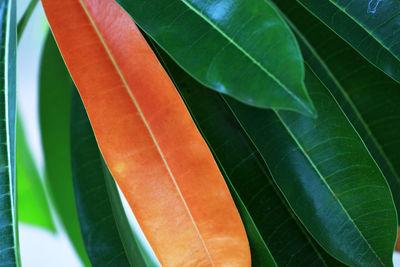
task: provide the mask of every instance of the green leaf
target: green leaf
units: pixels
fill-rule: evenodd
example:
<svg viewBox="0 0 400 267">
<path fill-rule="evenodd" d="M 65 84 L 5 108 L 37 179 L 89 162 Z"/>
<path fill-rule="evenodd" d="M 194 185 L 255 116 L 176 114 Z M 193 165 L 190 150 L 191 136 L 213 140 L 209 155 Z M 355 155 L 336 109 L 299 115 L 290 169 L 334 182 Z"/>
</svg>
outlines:
<svg viewBox="0 0 400 267">
<path fill-rule="evenodd" d="M 254 266 L 275 266 L 274 260 L 278 266 L 339 266 L 343 265 L 331 257 L 314 241 L 301 224 L 274 183 L 266 166 L 259 153 L 233 114 L 220 94 L 211 91 L 197 82 L 176 65 L 168 56 L 156 47 L 153 47 L 174 81 L 195 122 L 209 146 L 223 174 L 243 220 L 249 240 L 252 254 L 252 262 Z M 150 44 L 154 44 L 149 39 Z"/>
<path fill-rule="evenodd" d="M 306 114 L 313 114 L 313 106 L 304 85 L 304 69 L 302 57 L 296 40 L 287 25 L 274 7 L 270 5 L 268 1 L 250 0 L 218 0 L 208 1 L 186 0 L 173 0 L 169 1 L 157 0 L 118 0 L 143 30 L 147 33 L 181 66 L 204 85 L 253 106 L 297 111 Z"/>
<path fill-rule="evenodd" d="M 400 160 L 398 153 L 400 146 L 398 139 L 400 135 L 400 113 L 400 88 L 398 84 L 373 66 L 345 42 L 312 16 L 308 14 L 300 5 L 295 5 L 291 0 L 284 0 L 276 2 L 296 25 L 298 36 L 302 35 L 300 41 L 306 62 L 326 85 L 337 100 L 360 135 L 385 176 L 391 188 L 397 209 L 398 218 L 400 215 Z"/>
<path fill-rule="evenodd" d="M 123 208 L 117 187 L 105 164 L 97 145 L 96 140 L 84 107 L 77 91 L 75 89 L 72 98 L 71 133 L 71 151 L 74 185 L 79 216 L 84 242 L 93 266 L 159 266 L 152 256 L 147 253 L 145 248 L 140 240 L 132 231 Z"/>
<path fill-rule="evenodd" d="M 0 172 L 0 262 L 2 265 L 15 266 L 20 266 L 18 237 L 16 199 L 15 166 L 15 141 L 16 107 L 16 10 L 15 1 L 4 0 L 0 2 L 0 21 L 1 25 L 0 30 L 0 93 Z"/>
<path fill-rule="evenodd" d="M 19 116 L 17 117 L 16 134 L 16 157 L 17 179 L 18 189 L 17 187 L 18 205 L 18 221 L 21 222 L 37 226 L 42 227 L 54 233 L 57 231 L 54 225 L 45 191 L 39 174 L 32 157 L 25 137 L 23 127 Z"/>
<path fill-rule="evenodd" d="M 62 59 L 52 35 L 48 34 L 44 47 L 41 64 L 39 91 L 39 102 L 40 122 L 45 163 L 45 179 L 50 195 L 52 201 L 64 227 L 75 249 L 86 267 L 90 265 L 82 239 L 79 224 L 74 195 L 70 161 L 70 101 L 72 89 L 72 81 Z"/>
<path fill-rule="evenodd" d="M 396 81 L 400 82 L 400 33 L 399 29 L 400 23 L 400 7 L 399 0 L 323 0 L 297 0 L 302 4 L 311 12 L 356 49 L 360 53 L 373 64 L 379 68 Z"/>
<path fill-rule="evenodd" d="M 291 112 L 270 112 L 241 105 L 227 98 L 227 102 L 257 147 L 268 166 L 275 181 L 285 196 L 293 210 L 313 237 L 331 254 L 341 261 L 352 266 L 392 266 L 392 255 L 397 233 L 397 217 L 391 193 L 384 177 L 359 136 L 328 91 L 313 73 L 306 68 L 306 84 L 309 89 L 319 115 L 317 120 Z"/>
<path fill-rule="evenodd" d="M 21 18 L 18 22 L 17 29 L 17 39 L 19 43 L 20 38 L 21 38 L 27 24 L 39 0 L 31 0 L 29 4 Z"/>
</svg>

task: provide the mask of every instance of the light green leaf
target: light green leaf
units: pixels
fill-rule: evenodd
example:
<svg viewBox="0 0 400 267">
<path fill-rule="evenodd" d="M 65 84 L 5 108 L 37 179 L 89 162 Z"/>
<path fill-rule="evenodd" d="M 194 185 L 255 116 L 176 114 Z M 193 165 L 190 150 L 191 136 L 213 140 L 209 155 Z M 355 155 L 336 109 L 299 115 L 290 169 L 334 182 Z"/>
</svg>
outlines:
<svg viewBox="0 0 400 267">
<path fill-rule="evenodd" d="M 15 166 L 15 144 L 16 110 L 16 10 L 15 1 L 7 0 L 2 0 L 0 3 L 0 21 L 1 25 L 0 30 L 0 108 L 0 204 L 0 262 L 2 265 L 15 266 L 20 266 L 18 237 L 16 199 Z"/>
<path fill-rule="evenodd" d="M 215 0 L 209 1 L 187 0 L 173 0 L 169 1 L 157 0 L 117 0 L 123 6 L 141 28 L 147 33 L 181 66 L 204 85 L 217 91 L 231 96 L 240 101 L 256 107 L 294 110 L 308 115 L 313 114 L 313 108 L 304 84 L 304 69 L 302 57 L 296 40 L 287 25 L 275 9 L 268 1 L 250 0 Z"/>
<path fill-rule="evenodd" d="M 17 187 L 18 203 L 18 221 L 21 222 L 42 227 L 54 233 L 56 232 L 45 191 L 41 179 L 30 152 L 24 133 L 23 127 L 20 118 L 17 116 L 16 147 L 16 157 L 17 179 L 18 189 Z"/>
</svg>

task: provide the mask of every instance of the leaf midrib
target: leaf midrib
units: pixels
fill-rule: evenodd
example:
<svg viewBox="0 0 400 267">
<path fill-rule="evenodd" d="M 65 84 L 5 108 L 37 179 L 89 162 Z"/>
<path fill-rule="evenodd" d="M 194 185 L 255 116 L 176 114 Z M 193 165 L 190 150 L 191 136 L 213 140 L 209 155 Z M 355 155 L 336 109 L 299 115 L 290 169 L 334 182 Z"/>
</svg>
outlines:
<svg viewBox="0 0 400 267">
<path fill-rule="evenodd" d="M 12 14 L 13 2 L 12 0 L 9 0 L 7 4 L 7 8 L 5 16 L 6 17 L 5 22 L 1 22 L 2 27 L 6 28 L 5 31 L 4 39 L 5 45 L 1 47 L 2 51 L 4 48 L 4 81 L 4 90 L 1 92 L 4 94 L 5 100 L 4 106 L 5 110 L 5 117 L 4 122 L 6 129 L 7 150 L 8 176 L 10 188 L 9 187 L 10 203 L 10 208 L 12 220 L 11 224 L 12 226 L 13 245 L 7 249 L 13 249 L 13 254 L 15 258 L 15 263 L 17 267 L 21 265 L 20 261 L 18 243 L 17 225 L 16 216 L 16 212 L 14 204 L 15 203 L 15 189 L 12 185 L 14 184 L 13 179 L 15 179 L 12 168 L 10 168 L 11 164 L 11 155 L 10 146 L 9 142 L 11 141 L 9 125 L 9 112 L 8 93 L 10 89 L 8 86 L 9 75 L 8 68 L 10 59 L 9 58 L 10 40 L 10 32 L 7 28 L 11 28 L 12 22 Z M 4 1 L 4 5 L 6 5 L 6 1 Z"/>
<path fill-rule="evenodd" d="M 118 65 L 98 27 L 88 8 L 84 2 L 84 0 L 78 0 L 88 18 L 99 39 L 111 61 L 127 92 L 136 108 L 152 139 L 157 150 L 158 151 L 178 193 L 194 227 L 203 246 L 212 266 L 214 266 L 214 263 L 212 259 L 209 251 L 195 221 L 185 200 L 181 192 L 172 172 L 160 147 L 138 103 L 122 73 Z"/>
<path fill-rule="evenodd" d="M 291 131 L 286 124 L 283 119 L 279 116 L 278 111 L 273 109 L 274 112 L 287 132 L 288 132 L 292 139 L 296 142 L 297 146 L 301 149 L 302 154 L 306 157 L 308 161 L 329 190 L 332 196 L 336 196 L 332 190 L 323 177 L 323 176 L 315 165 L 312 160 L 307 154 L 304 149 L 301 145 L 298 140 Z M 375 252 L 365 238 L 351 217 L 348 213 L 339 199 L 337 199 L 337 201 L 342 208 L 346 215 L 352 223 L 360 235 L 367 245 L 370 250 L 377 259 L 381 264 L 383 267 L 384 265 L 381 259 L 377 256 Z M 247 132 L 245 128 L 242 124 L 238 118 L 237 120 L 238 122 L 241 127 L 251 141 L 257 149 L 258 153 L 259 152 L 258 148 L 256 144 L 249 134 Z M 234 116 L 236 117 L 235 113 L 227 102 L 225 101 L 227 105 L 230 109 Z M 309 233 L 313 236 L 311 232 Z"/>
<path fill-rule="evenodd" d="M 377 39 L 373 32 L 365 28 L 366 27 L 359 22 L 352 16 L 346 12 L 346 10 L 331 0 L 328 1 L 337 8 L 344 14 L 348 17 L 361 28 L 366 32 L 377 42 L 389 53 L 399 62 L 400 61 L 399 57 L 394 54 L 390 49 L 390 48 L 383 44 L 381 40 Z M 299 3 L 312 13 L 315 14 L 315 12 L 313 12 L 302 3 L 301 4 L 301 0 L 297 0 Z M 330 29 L 336 33 L 336 31 L 330 27 L 328 26 Z M 353 47 L 353 46 L 351 43 L 350 45 Z M 323 23 L 327 25 L 325 22 Z"/>
<path fill-rule="evenodd" d="M 317 255 L 321 260 L 324 264 L 326 266 L 328 266 L 326 262 L 307 234 L 304 230 L 304 227 L 299 220 L 297 216 L 293 211 L 285 200 L 280 194 L 280 192 L 276 185 L 271 181 L 269 179 L 269 182 L 272 186 L 274 190 L 277 194 L 280 200 L 281 200 L 291 216 L 299 227 L 301 231 L 308 241 Z M 263 158 L 259 149 L 255 142 L 247 132 L 245 128 L 242 124 L 233 110 L 226 100 L 226 96 L 222 94 L 220 94 L 221 97 L 232 115 L 238 123 L 243 132 L 244 132 L 251 143 L 257 154 L 258 155 L 262 158 Z M 267 165 L 265 162 L 263 163 L 258 160 L 257 159 L 257 163 L 262 166 Z M 265 172 L 264 168 L 260 168 L 263 170 L 264 175 L 268 175 Z"/>
<path fill-rule="evenodd" d="M 400 184 L 400 174 L 395 170 L 393 165 L 391 161 L 388 157 L 380 144 L 377 140 L 375 136 L 370 129 L 370 128 L 363 118 L 359 110 L 345 90 L 340 82 L 338 81 L 324 61 L 314 49 L 302 33 L 293 23 L 283 12 L 279 12 L 282 16 L 297 35 L 304 43 L 312 54 L 317 60 L 321 65 L 321 66 L 339 89 L 352 109 L 371 139 L 388 166 L 394 177 Z M 345 116 L 347 121 L 354 127 L 353 123 L 349 119 L 343 110 L 341 111 Z M 367 150 L 369 150 L 362 138 L 359 136 L 363 143 Z M 307 62 L 305 59 L 305 64 L 309 66 L 312 70 L 313 69 Z M 375 160 L 372 154 L 371 157 Z M 341 106 L 338 102 L 337 105 Z M 358 133 L 358 131 L 354 130 Z"/>
<path fill-rule="evenodd" d="M 370 250 L 373 254 L 378 260 L 381 265 L 381 266 L 385 266 L 380 258 L 375 252 L 358 227 L 347 211 L 344 207 L 342 203 L 339 199 L 335 197 L 335 194 L 330 186 L 326 181 L 323 176 L 320 172 L 318 168 L 314 163 L 310 156 L 306 153 L 304 148 L 301 144 L 300 142 L 294 134 L 290 129 L 281 116 L 280 116 L 278 111 L 274 110 L 275 113 L 288 133 L 295 142 L 296 144 L 300 149 L 302 153 L 307 160 L 323 182 L 326 187 L 329 191 L 333 199 L 336 199 L 338 204 L 339 204 L 342 209 L 347 217 L 352 223 L 354 227 L 367 245 Z"/>
<path fill-rule="evenodd" d="M 279 193 L 279 189 L 277 189 L 275 184 L 269 179 L 267 180 L 271 185 L 275 191 L 290 215 L 298 226 L 300 230 L 307 240 L 319 259 L 321 260 L 324 266 L 328 266 L 320 253 L 315 246 L 310 238 L 304 230 L 300 222 L 296 218 L 296 216 Z M 206 142 L 208 146 L 215 156 L 215 160 L 222 166 L 222 170 L 225 174 L 226 177 L 229 177 L 218 156 L 214 149 L 210 144 L 206 136 L 203 132 L 199 124 L 186 100 L 182 96 L 182 100 L 183 100 L 191 115 L 191 116 L 196 123 L 196 126 L 199 130 L 202 136 Z M 237 197 L 240 202 L 245 210 L 254 226 L 257 233 L 260 237 L 262 243 L 271 255 L 273 257 L 269 250 L 269 249 L 259 231 L 257 226 L 254 222 L 246 206 L 243 202 L 229 178 L 228 181 Z M 163 58 L 160 54 L 157 48 L 153 45 L 153 40 L 149 39 L 152 44 L 152 49 L 156 51 L 159 59 L 169 75 L 174 84 L 177 85 L 177 83 L 175 80 Z M 235 115 L 232 111 L 227 103 L 223 94 L 219 93 L 219 95 L 224 102 L 226 107 L 228 111 L 234 118 L 238 123 L 245 134 L 250 143 L 254 146 L 250 138 Z M 264 176 L 267 176 L 264 167 L 266 165 L 257 158 L 257 163 L 260 167 Z M 260 153 L 256 147 L 252 147 L 259 157 L 261 157 Z"/>
<path fill-rule="evenodd" d="M 282 88 L 295 100 L 306 110 L 311 114 L 314 112 L 306 105 L 304 103 L 299 97 L 284 84 L 272 73 L 267 70 L 264 66 L 253 57 L 242 47 L 226 34 L 218 25 L 214 23 L 210 20 L 200 11 L 196 8 L 190 3 L 185 0 L 179 0 L 186 6 L 195 13 L 212 27 L 224 37 L 228 42 L 232 44 L 241 52 L 248 58 L 252 61 L 251 62 L 261 69 L 261 71 L 265 73 Z M 304 79 L 304 75 L 300 78 Z M 298 46 L 296 50 L 299 50 Z M 279 15 L 278 13 L 275 14 Z"/>
<path fill-rule="evenodd" d="M 358 109 L 340 83 L 333 74 L 325 62 L 314 49 L 303 35 L 286 15 L 282 14 L 284 18 L 288 23 L 293 30 L 297 35 L 304 43 L 309 50 L 325 70 L 328 75 L 339 89 L 347 101 L 368 134 L 371 138 L 375 146 L 381 154 L 392 173 L 399 183 L 400 179 L 397 172 L 395 171 L 391 162 L 387 157 L 387 156 L 371 131 L 368 125 L 364 120 L 361 115 Z M 342 109 L 340 103 L 339 105 L 334 97 L 334 100 L 340 109 L 346 120 L 352 127 L 362 142 L 363 145 L 376 165 L 378 166 L 375 161 L 364 141 L 361 137 L 356 129 L 349 119 L 346 114 Z M 307 9 L 302 3 L 298 0 L 301 6 Z M 383 264 L 382 260 L 378 257 L 377 257 L 382 264 Z M 307 66 L 308 64 L 306 61 L 305 63 Z M 359 232 L 360 232 L 357 226 L 356 227 Z M 368 246 L 370 244 L 367 242 Z"/>
<path fill-rule="evenodd" d="M 307 240 L 310 245 L 317 256 L 325 266 L 329 266 L 328 265 L 325 260 L 322 256 L 318 249 L 317 249 L 301 223 L 297 218 L 297 217 L 288 205 L 285 200 L 281 195 L 280 191 L 272 181 L 269 179 L 267 180 L 272 187 L 292 218 L 298 226 L 300 230 Z M 262 158 L 258 149 L 254 144 L 247 132 L 244 130 L 242 125 L 235 114 L 227 103 L 223 94 L 219 93 L 219 95 L 224 102 L 228 112 L 230 113 L 237 122 L 249 141 L 254 151 L 258 156 Z M 228 181 L 235 193 L 239 200 L 242 204 L 251 221 L 254 225 L 255 229 L 260 237 L 263 244 L 269 252 L 268 247 L 265 242 L 251 216 L 241 198 L 229 178 Z M 157 47 L 155 47 L 152 39 L 149 39 L 152 48 L 157 54 L 159 59 L 169 75 L 170 78 L 175 85 L 178 83 L 175 80 L 163 58 L 158 51 Z M 220 166 L 223 166 L 219 158 L 205 135 L 199 125 L 198 128 L 202 136 L 215 156 L 216 161 L 220 162 Z M 264 176 L 269 177 L 264 168 L 266 167 L 264 161 L 260 161 L 257 157 L 256 159 L 257 163 L 260 167 Z M 196 123 L 196 127 L 199 124 L 192 111 L 186 100 L 182 96 L 182 99 L 190 112 L 193 119 Z M 224 167 L 222 167 L 226 177 L 229 177 Z"/>
</svg>

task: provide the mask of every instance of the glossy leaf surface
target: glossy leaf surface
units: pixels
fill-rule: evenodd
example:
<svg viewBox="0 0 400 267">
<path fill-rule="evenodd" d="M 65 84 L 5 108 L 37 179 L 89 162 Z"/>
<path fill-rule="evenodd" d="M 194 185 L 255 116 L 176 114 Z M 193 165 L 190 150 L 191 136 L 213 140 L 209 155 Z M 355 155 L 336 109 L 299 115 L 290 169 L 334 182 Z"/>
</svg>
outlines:
<svg viewBox="0 0 400 267">
<path fill-rule="evenodd" d="M 86 267 L 90 264 L 85 249 L 81 235 L 75 201 L 71 169 L 70 156 L 70 103 L 72 84 L 70 77 L 53 38 L 49 32 L 45 43 L 41 60 L 40 80 L 39 89 L 39 110 L 42 141 L 45 163 L 45 177 L 46 185 L 49 191 L 52 202 L 71 241 L 75 249 Z"/>
<path fill-rule="evenodd" d="M 13 266 L 19 266 L 18 234 L 17 221 L 16 217 L 17 213 L 16 205 L 15 160 L 15 138 L 16 116 L 16 13 L 15 1 L 2 0 L 0 3 L 0 263 L 4 265 Z"/>
<path fill-rule="evenodd" d="M 17 187 L 18 203 L 18 221 L 21 222 L 37 226 L 44 228 L 54 233 L 56 230 L 52 218 L 47 197 L 38 171 L 36 167 L 26 140 L 22 123 L 19 116 L 17 117 L 16 134 L 16 159 L 17 179 L 18 189 Z"/>
<path fill-rule="evenodd" d="M 251 0 L 216 0 L 208 1 L 186 0 L 174 0 L 170 1 L 156 0 L 145 1 L 133 0 L 117 0 L 128 11 L 138 25 L 147 33 L 163 48 L 186 70 L 204 85 L 215 90 L 231 96 L 247 104 L 260 107 L 293 110 L 311 115 L 313 111 L 311 102 L 304 85 L 304 70 L 302 57 L 295 39 L 288 27 L 274 8 L 267 1 Z"/>
<path fill-rule="evenodd" d="M 132 20 L 114 1 L 73 1 L 42 0 L 42 2 L 56 40 L 84 103 L 101 151 L 106 163 L 129 203 L 142 229 L 161 264 L 165 266 L 200 265 L 221 265 L 227 263 L 240 266 L 250 266 L 250 259 L 248 243 L 241 220 L 222 176 L 206 144 L 197 130 L 176 90 Z M 72 12 L 65 12 L 66 8 Z"/>
<path fill-rule="evenodd" d="M 400 85 L 392 80 L 383 73 L 374 67 L 345 42 L 304 10 L 300 5 L 296 5 L 291 1 L 285 0 L 276 2 L 297 27 L 301 33 L 308 41 L 308 45 L 301 41 L 303 53 L 306 61 L 313 70 L 326 85 L 333 94 L 360 135 L 385 176 L 391 188 L 399 217 L 400 205 L 400 158 L 397 152 L 400 148 L 400 143 L 397 138 L 400 134 L 400 116 L 395 114 L 400 114 Z M 315 32 L 320 33 L 315 36 Z"/>
<path fill-rule="evenodd" d="M 379 68 L 396 81 L 400 83 L 400 6 L 398 0 L 370 0 L 366 1 L 362 0 L 297 0 L 344 39 L 373 64 Z"/>
<path fill-rule="evenodd" d="M 213 153 L 223 173 L 244 222 L 249 239 L 252 255 L 252 265 L 257 266 L 273 266 L 275 259 L 277 266 L 338 266 L 342 265 L 327 254 L 313 239 L 303 227 L 287 203 L 272 179 L 265 163 L 247 135 L 229 108 L 221 95 L 212 91 L 198 83 L 181 69 L 158 48 L 160 56 L 173 79 L 191 114 Z M 273 257 L 269 256 L 269 250 Z"/>
<path fill-rule="evenodd" d="M 317 119 L 308 118 L 292 112 L 278 112 L 274 114 L 268 111 L 253 109 L 228 100 L 230 106 L 266 161 L 273 177 L 294 211 L 311 234 L 328 252 L 350 266 L 364 266 L 370 264 L 378 266 L 392 266 L 392 253 L 396 237 L 397 219 L 391 193 L 384 177 L 358 135 L 328 91 L 311 71 L 307 71 L 306 82 L 319 114 Z"/>
</svg>

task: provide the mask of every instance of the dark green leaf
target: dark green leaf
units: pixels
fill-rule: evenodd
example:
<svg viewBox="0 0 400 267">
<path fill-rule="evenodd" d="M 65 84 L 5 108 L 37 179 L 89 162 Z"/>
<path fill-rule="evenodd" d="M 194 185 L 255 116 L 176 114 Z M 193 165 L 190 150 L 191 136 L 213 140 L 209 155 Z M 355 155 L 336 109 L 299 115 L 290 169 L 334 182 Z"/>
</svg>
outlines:
<svg viewBox="0 0 400 267">
<path fill-rule="evenodd" d="M 307 114 L 313 114 L 313 107 L 304 85 L 304 70 L 303 61 L 296 40 L 288 27 L 276 10 L 268 1 L 250 0 L 239 0 L 235 1 L 227 0 L 200 1 L 196 0 L 173 0 L 169 1 L 157 0 L 117 0 L 130 14 L 142 29 L 147 33 L 179 63 L 183 68 L 204 85 L 215 90 L 229 95 L 245 103 L 259 107 L 292 110 Z"/>
<path fill-rule="evenodd" d="M 368 60 L 398 82 L 400 82 L 400 2 L 397 0 L 298 0 L 310 11 L 350 44 Z"/>
<path fill-rule="evenodd" d="M 76 89 L 74 91 L 72 101 L 71 132 L 71 147 L 72 165 L 75 191 L 79 217 L 84 241 L 93 266 L 130 266 L 129 261 L 132 266 L 159 266 L 152 257 L 146 251 L 142 243 L 132 231 L 123 208 L 117 187 L 105 164 L 98 148 L 94 134 L 82 102 Z"/>
<path fill-rule="evenodd" d="M 54 233 L 56 232 L 45 191 L 39 174 L 34 162 L 27 143 L 21 121 L 18 115 L 17 120 L 16 143 L 16 157 L 17 179 L 18 189 L 17 187 L 18 203 L 18 221 L 42 227 Z"/>
<path fill-rule="evenodd" d="M 359 136 L 340 109 L 335 100 L 312 72 L 306 68 L 306 84 L 309 89 L 319 115 L 316 120 L 291 112 L 270 112 L 241 105 L 232 100 L 226 99 L 230 106 L 266 161 L 273 177 L 294 211 L 314 238 L 331 254 L 350 266 L 392 266 L 392 254 L 397 232 L 397 218 L 391 194 L 384 177 Z"/>
<path fill-rule="evenodd" d="M 273 260 L 275 260 L 278 266 L 340 266 L 342 265 L 329 256 L 312 238 L 302 226 L 278 189 L 275 185 L 266 166 L 257 150 L 239 124 L 220 94 L 211 91 L 199 84 L 175 64 L 159 49 L 155 48 L 176 85 L 200 131 L 207 142 L 224 176 L 241 215 L 248 235 L 251 249 L 253 266 L 274 266 Z"/>
<path fill-rule="evenodd" d="M 360 137 L 341 110 L 335 100 L 312 72 L 307 67 L 306 84 L 312 95 L 319 115 L 317 119 L 309 118 L 293 112 L 273 112 L 249 107 L 225 97 L 228 104 L 265 160 L 277 184 L 284 194 L 290 205 L 308 230 L 327 251 L 345 263 L 355 266 L 363 266 L 372 264 L 378 266 L 392 266 L 391 258 L 396 236 L 397 220 L 391 194 L 384 177 L 369 153 Z"/>
<path fill-rule="evenodd" d="M 16 202 L 15 163 L 15 144 L 16 110 L 16 10 L 15 1 L 7 0 L 0 0 L 0 21 L 1 25 L 0 30 L 0 108 L 0 261 L 1 265 L 14 266 L 19 266 L 18 232 L 16 216 L 17 215 Z"/>
<path fill-rule="evenodd" d="M 327 28 L 320 22 L 307 13 L 301 6 L 289 0 L 276 1 L 280 8 L 285 12 L 298 28 L 297 32 L 306 62 L 326 85 L 333 94 L 360 135 L 384 174 L 391 188 L 397 209 L 398 217 L 400 210 L 400 158 L 397 153 L 400 149 L 400 143 L 398 139 L 400 135 L 400 97 L 400 86 L 369 63 L 340 38 Z"/>
<path fill-rule="evenodd" d="M 49 34 L 45 43 L 42 57 L 40 77 L 39 96 L 40 122 L 45 163 L 45 178 L 52 202 L 70 239 L 75 249 L 86 267 L 90 264 L 85 250 L 80 231 L 74 195 L 70 161 L 70 103 L 72 84 L 70 77 L 59 52 L 56 44 L 51 34 Z"/>
</svg>

